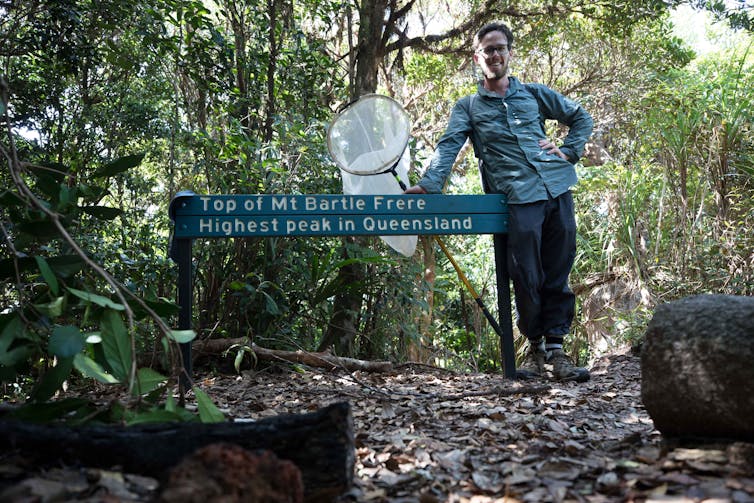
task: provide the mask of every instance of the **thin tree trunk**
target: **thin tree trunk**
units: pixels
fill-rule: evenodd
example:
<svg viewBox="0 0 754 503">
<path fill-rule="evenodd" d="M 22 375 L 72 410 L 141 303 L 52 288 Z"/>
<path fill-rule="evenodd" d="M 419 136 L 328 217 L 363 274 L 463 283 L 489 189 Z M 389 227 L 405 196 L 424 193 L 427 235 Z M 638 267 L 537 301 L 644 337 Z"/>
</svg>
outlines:
<svg viewBox="0 0 754 503">
<path fill-rule="evenodd" d="M 420 236 L 419 241 L 422 249 L 423 265 L 423 280 L 427 283 L 428 287 L 426 293 L 427 311 L 421 315 L 418 325 L 418 331 L 423 341 L 407 341 L 407 354 L 410 360 L 416 361 L 424 363 L 429 363 L 430 354 L 427 348 L 431 346 L 433 341 L 431 329 L 433 317 L 434 295 L 434 286 L 436 274 L 436 268 L 434 240 L 431 236 Z"/>
<path fill-rule="evenodd" d="M 351 89 L 351 97 L 356 100 L 361 95 L 375 92 L 377 88 L 378 67 L 384 50 L 382 35 L 384 14 L 387 4 L 385 0 L 363 1 L 359 10 L 360 27 L 358 37 L 358 52 L 356 66 L 355 87 Z M 362 295 L 359 289 L 343 289 L 336 297 L 333 315 L 328 324 L 327 330 L 319 347 L 320 351 L 330 347 L 334 348 L 337 353 L 352 356 L 356 336 L 358 332 L 357 319 L 362 307 Z M 354 263 L 342 267 L 338 273 L 340 285 L 352 285 L 362 281 L 365 275 L 364 266 Z M 358 241 L 364 238 L 349 237 L 344 239 L 344 244 Z M 344 256 L 348 253 L 344 250 Z"/>
<path fill-rule="evenodd" d="M 322 351 L 332 348 L 339 355 L 354 356 L 355 341 L 358 330 L 357 319 L 362 307 L 363 297 L 359 288 L 341 288 L 334 301 L 334 310 L 323 339 L 317 350 Z M 339 268 L 337 283 L 344 286 L 357 284 L 363 281 L 365 273 L 363 265 L 356 263 L 351 263 Z M 344 237 L 343 259 L 348 259 L 347 242 L 355 243 L 358 238 L 354 237 Z"/>
<path fill-rule="evenodd" d="M 275 97 L 275 76 L 277 68 L 277 61 L 279 50 L 278 43 L 276 39 L 277 19 L 277 10 L 278 8 L 276 0 L 267 0 L 267 6 L 269 22 L 269 32 L 268 36 L 269 54 L 269 60 L 267 70 L 267 89 L 266 112 L 264 131 L 264 139 L 267 144 L 272 140 L 274 132 L 274 116 L 276 112 Z"/>
</svg>

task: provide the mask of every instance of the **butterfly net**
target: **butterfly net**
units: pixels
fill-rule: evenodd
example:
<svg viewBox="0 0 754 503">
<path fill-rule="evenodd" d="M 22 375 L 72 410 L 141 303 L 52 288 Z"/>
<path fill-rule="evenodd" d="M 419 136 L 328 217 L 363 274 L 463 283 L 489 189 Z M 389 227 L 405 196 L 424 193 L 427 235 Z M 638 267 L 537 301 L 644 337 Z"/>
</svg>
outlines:
<svg viewBox="0 0 754 503">
<path fill-rule="evenodd" d="M 389 97 L 377 95 L 367 95 L 351 105 L 335 119 L 328 132 L 328 147 L 334 160 L 339 167 L 343 183 L 343 193 L 351 195 L 370 194 L 402 194 L 403 190 L 393 174 L 385 171 L 393 169 L 396 176 L 402 180 L 408 180 L 409 158 L 407 147 L 410 130 L 410 123 L 408 115 L 400 104 Z M 417 242 L 417 235 L 380 236 L 380 238 L 392 248 L 405 256 L 413 255 Z"/>
</svg>

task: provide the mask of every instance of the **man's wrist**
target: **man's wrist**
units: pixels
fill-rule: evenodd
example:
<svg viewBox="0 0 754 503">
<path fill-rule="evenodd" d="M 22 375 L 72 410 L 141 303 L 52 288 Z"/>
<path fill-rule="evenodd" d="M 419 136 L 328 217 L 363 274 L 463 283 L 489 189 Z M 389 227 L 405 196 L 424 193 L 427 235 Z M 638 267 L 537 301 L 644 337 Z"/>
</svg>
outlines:
<svg viewBox="0 0 754 503">
<path fill-rule="evenodd" d="M 577 157 L 572 149 L 567 147 L 560 147 L 560 151 L 565 155 L 565 159 L 569 162 L 573 164 L 574 164 L 578 161 L 578 157 Z"/>
</svg>

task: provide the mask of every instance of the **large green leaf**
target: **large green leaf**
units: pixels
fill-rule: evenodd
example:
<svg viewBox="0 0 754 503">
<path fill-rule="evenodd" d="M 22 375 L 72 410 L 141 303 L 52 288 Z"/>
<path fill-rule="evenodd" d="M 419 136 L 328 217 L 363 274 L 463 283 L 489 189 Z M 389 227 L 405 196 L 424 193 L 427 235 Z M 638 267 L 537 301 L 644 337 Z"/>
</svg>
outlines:
<svg viewBox="0 0 754 503">
<path fill-rule="evenodd" d="M 178 314 L 180 310 L 180 306 L 174 302 L 161 297 L 155 300 L 153 299 L 144 299 L 144 303 L 156 313 L 159 317 L 167 317 Z M 131 301 L 129 304 L 134 312 L 134 316 L 138 319 L 145 317 L 149 314 L 147 312 L 139 303 Z"/>
<path fill-rule="evenodd" d="M 270 295 L 263 291 L 259 290 L 266 299 L 266 311 L 272 315 L 276 315 L 280 314 L 280 309 L 275 301 Z"/>
<path fill-rule="evenodd" d="M 149 393 L 157 388 L 161 384 L 165 382 L 168 378 L 149 368 L 140 368 L 137 372 L 137 384 L 134 388 L 134 395 L 143 395 Z"/>
<path fill-rule="evenodd" d="M 94 178 L 111 176 L 125 171 L 139 165 L 146 154 L 140 154 L 125 156 L 117 159 L 103 166 L 92 175 Z"/>
<path fill-rule="evenodd" d="M 82 184 L 78 186 L 80 194 L 85 200 L 92 201 L 98 201 L 100 200 L 110 193 L 107 188 L 93 185 L 86 184 Z"/>
<path fill-rule="evenodd" d="M 67 287 L 67 290 L 77 297 L 103 307 L 120 311 L 126 310 L 122 304 L 116 303 L 106 297 L 96 294 Z"/>
<path fill-rule="evenodd" d="M 79 353 L 74 358 L 74 366 L 80 373 L 86 377 L 92 378 L 100 382 L 107 384 L 115 384 L 119 382 L 113 375 L 105 371 L 105 369 L 99 364 L 83 353 Z"/>
<path fill-rule="evenodd" d="M 7 314 L 0 315 L 0 357 L 10 346 L 14 340 L 24 337 L 25 328 L 20 317 L 17 313 L 9 313 Z"/>
<path fill-rule="evenodd" d="M 49 353 L 60 358 L 67 358 L 72 357 L 81 352 L 84 347 L 85 339 L 78 327 L 70 325 L 60 326 L 55 327 L 50 337 L 48 349 Z"/>
<path fill-rule="evenodd" d="M 27 331 L 26 327 L 17 313 L 11 313 L 0 315 L 0 380 L 9 381 L 15 378 L 17 371 L 15 367 L 20 364 L 27 361 L 35 351 L 36 345 L 31 342 L 32 336 Z"/>
<path fill-rule="evenodd" d="M 113 374 L 120 382 L 125 384 L 129 382 L 129 376 L 133 360 L 133 356 L 130 338 L 126 327 L 119 313 L 108 309 L 103 314 L 100 325 L 101 325 L 102 346 L 106 360 L 112 370 Z"/>
<path fill-rule="evenodd" d="M 59 293 L 59 286 L 57 278 L 49 265 L 44 257 L 40 256 L 35 256 L 34 258 L 43 277 L 47 283 L 53 295 L 57 296 Z"/>
<path fill-rule="evenodd" d="M 171 411 L 173 412 L 177 410 L 178 410 L 178 405 L 175 399 L 172 394 L 169 393 L 166 398 L 165 406 L 165 410 Z"/>
<path fill-rule="evenodd" d="M 69 376 L 73 367 L 73 356 L 66 358 L 60 358 L 55 366 L 48 369 L 43 375 L 30 395 L 30 401 L 35 402 L 44 402 L 50 399 L 61 387 L 63 383 Z"/>
<path fill-rule="evenodd" d="M 53 318 L 60 316 L 62 314 L 65 304 L 65 298 L 61 296 L 47 303 L 41 304 L 33 304 L 34 308 L 38 310 L 42 314 L 48 317 Z"/>
<path fill-rule="evenodd" d="M 3 381 L 15 377 L 16 370 L 14 367 L 26 361 L 36 350 L 37 345 L 34 342 L 34 336 L 28 330 L 18 314 L 16 312 L 0 315 L 0 368 L 3 369 L 2 376 Z"/>
<path fill-rule="evenodd" d="M 78 198 L 78 191 L 76 187 L 68 187 L 64 185 L 59 185 L 59 193 L 58 197 L 59 203 L 58 211 L 61 212 L 68 211 L 70 207 L 75 206 Z"/>
<path fill-rule="evenodd" d="M 63 182 L 67 174 L 70 170 L 70 165 L 65 165 L 60 163 L 50 162 L 40 162 L 42 163 L 30 165 L 28 169 L 38 178 L 43 176 L 48 177 L 59 184 Z"/>
<path fill-rule="evenodd" d="M 186 422 L 186 417 L 179 413 L 166 410 L 152 410 L 150 411 L 138 413 L 130 417 L 126 420 L 126 424 L 129 426 L 140 424 L 149 423 Z"/>
<path fill-rule="evenodd" d="M 85 262 L 79 255 L 62 255 L 60 256 L 52 257 L 47 259 L 47 262 L 52 270 L 55 272 L 58 277 L 65 279 L 71 277 L 83 269 Z"/>
<path fill-rule="evenodd" d="M 189 422 L 196 421 L 197 417 L 191 412 L 182 407 L 179 407 L 175 399 L 172 394 L 168 394 L 165 401 L 164 409 L 177 415 L 182 418 L 183 421 Z"/>
<path fill-rule="evenodd" d="M 181 343 L 187 343 L 192 341 L 196 336 L 195 331 L 191 330 L 171 330 L 167 335 L 168 338 L 176 342 Z"/>
<path fill-rule="evenodd" d="M 225 417 L 205 392 L 196 386 L 193 386 L 193 390 L 196 396 L 199 414 L 201 422 L 206 423 L 225 422 Z"/>
<path fill-rule="evenodd" d="M 37 175 L 36 188 L 44 194 L 50 199 L 54 201 L 59 201 L 61 188 L 61 183 L 51 175 L 46 172 L 42 172 Z"/>
<path fill-rule="evenodd" d="M 39 220 L 18 222 L 15 227 L 15 229 L 36 241 L 48 240 L 59 236 L 59 231 L 53 222 L 45 219 L 46 220 Z"/>
</svg>

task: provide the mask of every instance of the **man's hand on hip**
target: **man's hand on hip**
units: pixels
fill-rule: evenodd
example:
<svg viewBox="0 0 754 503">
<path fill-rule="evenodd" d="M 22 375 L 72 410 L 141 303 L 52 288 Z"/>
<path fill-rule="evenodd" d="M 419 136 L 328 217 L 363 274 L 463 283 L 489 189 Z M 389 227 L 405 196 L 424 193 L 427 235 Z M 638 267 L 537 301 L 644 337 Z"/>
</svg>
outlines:
<svg viewBox="0 0 754 503">
<path fill-rule="evenodd" d="M 565 160 L 568 160 L 567 156 L 561 151 L 555 143 L 548 139 L 540 139 L 539 142 L 539 146 L 549 154 L 554 154 L 560 157 Z"/>
</svg>

